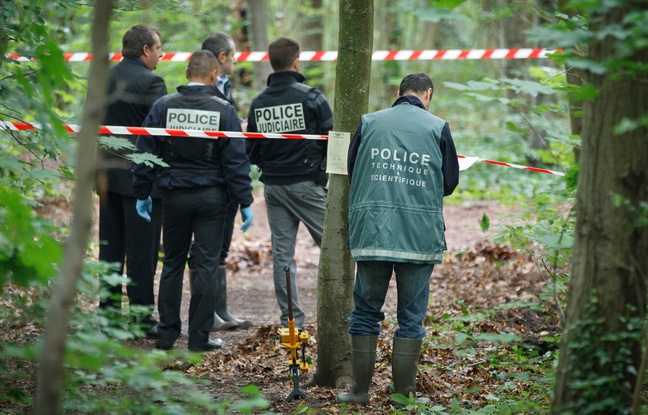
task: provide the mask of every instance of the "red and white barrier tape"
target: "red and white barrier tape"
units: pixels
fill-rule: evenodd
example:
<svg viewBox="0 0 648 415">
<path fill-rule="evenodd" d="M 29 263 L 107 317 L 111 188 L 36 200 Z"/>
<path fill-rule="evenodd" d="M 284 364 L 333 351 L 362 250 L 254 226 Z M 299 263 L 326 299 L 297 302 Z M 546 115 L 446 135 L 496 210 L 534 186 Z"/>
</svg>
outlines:
<svg viewBox="0 0 648 415">
<path fill-rule="evenodd" d="M 413 60 L 469 60 L 492 59 L 531 59 L 546 58 L 557 50 L 541 48 L 537 49 L 521 48 L 519 49 L 476 49 L 462 50 L 458 49 L 450 50 L 377 50 L 372 52 L 372 61 L 389 61 L 394 60 L 398 61 Z M 336 61 L 338 55 L 338 51 L 301 51 L 300 56 L 300 61 Z M 235 57 L 238 62 L 252 62 L 269 61 L 268 52 L 236 52 Z M 192 52 L 168 52 L 161 57 L 160 61 L 185 62 L 190 59 Z M 73 53 L 64 53 L 64 60 L 70 62 L 83 62 L 92 60 L 92 53 L 75 52 Z M 109 53 L 109 61 L 121 61 L 122 53 Z M 20 61 L 28 61 L 29 59 L 16 54 L 9 54 L 8 58 Z"/>
<path fill-rule="evenodd" d="M 202 138 L 228 138 L 276 139 L 293 139 L 302 140 L 306 139 L 327 140 L 329 136 L 321 135 L 291 134 L 239 132 L 229 131 L 214 131 L 170 129 L 163 128 L 141 127 L 107 126 L 99 126 L 98 133 L 102 135 L 128 135 L 161 136 L 193 137 Z M 43 128 L 40 123 L 12 122 L 0 121 L 0 129 L 6 129 L 18 131 L 31 131 Z M 77 133 L 80 131 L 80 126 L 72 124 L 63 124 L 68 132 Z"/>
<path fill-rule="evenodd" d="M 261 133 L 238 132 L 188 130 L 142 127 L 106 126 L 99 126 L 98 133 L 102 135 L 133 135 L 156 136 L 194 137 L 201 138 L 226 138 L 228 137 L 262 139 L 290 139 L 305 140 L 309 139 L 322 140 L 327 140 L 329 136 L 323 135 L 291 134 Z M 565 173 L 539 168 L 474 157 L 477 161 L 489 164 L 502 166 L 535 172 L 560 176 L 564 176 Z M 37 123 L 14 122 L 7 121 L 0 121 L 0 129 L 18 131 L 32 131 L 43 128 L 41 124 Z M 80 125 L 70 124 L 63 124 L 67 131 L 71 133 L 78 133 L 80 129 Z M 460 154 L 456 157 L 464 159 L 469 157 Z"/>
</svg>

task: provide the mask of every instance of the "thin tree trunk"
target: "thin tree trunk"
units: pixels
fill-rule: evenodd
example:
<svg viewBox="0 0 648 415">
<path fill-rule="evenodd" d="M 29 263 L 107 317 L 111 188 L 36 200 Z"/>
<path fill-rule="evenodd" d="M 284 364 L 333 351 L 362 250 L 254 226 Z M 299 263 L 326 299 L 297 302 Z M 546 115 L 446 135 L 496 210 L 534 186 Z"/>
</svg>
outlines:
<svg viewBox="0 0 648 415">
<path fill-rule="evenodd" d="M 578 189 L 576 234 L 568 303 L 566 329 L 562 344 L 552 407 L 552 414 L 560 414 L 570 410 L 577 413 L 606 414 L 630 412 L 633 404 L 633 393 L 639 378 L 637 372 L 641 365 L 642 345 L 644 339 L 648 264 L 648 226 L 637 222 L 648 196 L 648 153 L 645 148 L 648 129 L 645 125 L 622 133 L 614 133 L 615 128 L 625 119 L 636 120 L 648 114 L 648 74 L 645 70 L 633 73 L 597 75 L 587 72 L 587 80 L 600 91 L 596 98 L 583 104 L 583 142 Z M 618 55 L 617 40 L 609 35 L 602 39 L 595 38 L 589 45 L 588 58 L 599 63 Z M 589 21 L 599 21 L 593 28 L 597 30 L 614 25 L 621 25 L 628 9 L 614 8 L 603 14 L 593 13 Z M 644 47 L 627 60 L 634 62 L 648 62 L 648 48 Z"/>
<path fill-rule="evenodd" d="M 349 251 L 346 247 L 347 231 L 349 183 L 346 175 L 331 174 L 330 184 L 318 272 L 317 326 L 318 336 L 317 348 L 318 352 L 317 369 L 310 384 L 340 388 L 349 384 L 351 380 L 351 346 L 346 321 L 353 307 L 352 297 L 354 277 L 354 265 Z M 340 0 L 340 27 L 334 108 L 335 119 L 334 130 L 354 133 L 359 123 L 360 116 L 367 111 L 368 105 L 373 39 L 373 0 Z"/>
<path fill-rule="evenodd" d="M 40 357 L 37 384 L 37 394 L 33 414 L 38 415 L 62 414 L 62 394 L 63 361 L 69 325 L 69 317 L 70 309 L 75 297 L 77 283 L 81 275 L 88 241 L 92 225 L 92 195 L 96 161 L 97 130 L 105 113 L 105 101 L 108 85 L 108 28 L 112 7 L 112 0 L 96 0 L 95 5 L 92 32 L 92 50 L 94 57 L 91 64 L 88 82 L 88 92 L 82 122 L 82 128 L 78 136 L 79 145 L 77 155 L 77 176 L 74 194 L 73 211 L 73 219 L 71 233 L 65 245 L 63 260 L 60 271 L 53 289 L 51 302 L 48 311 L 43 346 Z"/>
<path fill-rule="evenodd" d="M 248 0 L 250 19 L 250 41 L 252 51 L 267 51 L 269 43 L 267 25 L 269 20 L 267 0 Z M 262 91 L 266 86 L 268 77 L 272 72 L 269 62 L 265 61 L 256 63 L 254 69 L 254 75 L 253 86 L 255 90 Z"/>
</svg>

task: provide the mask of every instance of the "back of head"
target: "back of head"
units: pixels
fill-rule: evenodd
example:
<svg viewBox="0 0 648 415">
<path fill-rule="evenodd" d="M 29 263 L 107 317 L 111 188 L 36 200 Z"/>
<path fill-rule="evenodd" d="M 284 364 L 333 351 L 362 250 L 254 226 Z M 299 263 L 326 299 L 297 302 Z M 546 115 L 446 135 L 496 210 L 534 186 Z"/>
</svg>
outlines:
<svg viewBox="0 0 648 415">
<path fill-rule="evenodd" d="M 426 74 L 422 73 L 414 73 L 406 76 L 401 82 L 399 89 L 399 96 L 410 94 L 422 95 L 424 93 L 430 88 L 434 89 L 432 81 Z"/>
<path fill-rule="evenodd" d="M 217 57 L 222 51 L 227 55 L 232 50 L 233 38 L 227 34 L 222 32 L 214 32 L 204 39 L 201 48 L 212 52 Z"/>
<path fill-rule="evenodd" d="M 155 28 L 148 25 L 140 24 L 132 27 L 124 34 L 122 41 L 122 55 L 125 57 L 138 58 L 142 56 L 144 47 L 146 45 L 153 46 L 156 40 L 155 37 L 156 34 L 161 40 L 160 32 Z"/>
<path fill-rule="evenodd" d="M 200 50 L 193 53 L 188 63 L 187 72 L 188 79 L 203 79 L 208 78 L 210 74 L 217 69 L 217 61 L 213 53 L 208 50 Z"/>
<path fill-rule="evenodd" d="M 280 37 L 270 43 L 268 50 L 270 62 L 272 67 L 275 72 L 290 70 L 295 60 L 299 58 L 300 52 L 300 45 L 296 40 L 286 37 Z"/>
</svg>

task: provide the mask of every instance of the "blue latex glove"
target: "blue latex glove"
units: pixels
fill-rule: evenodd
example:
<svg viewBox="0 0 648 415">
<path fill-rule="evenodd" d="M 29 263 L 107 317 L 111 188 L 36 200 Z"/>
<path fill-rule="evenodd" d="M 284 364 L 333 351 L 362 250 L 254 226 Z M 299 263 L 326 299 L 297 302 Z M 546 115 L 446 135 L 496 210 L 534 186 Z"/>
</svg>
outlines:
<svg viewBox="0 0 648 415">
<path fill-rule="evenodd" d="M 247 207 L 241 207 L 240 212 L 241 210 L 241 216 L 244 223 L 243 224 L 241 228 L 242 231 L 245 232 L 248 230 L 252 223 L 254 216 L 254 214 L 251 207 L 249 206 Z"/>
<path fill-rule="evenodd" d="M 149 214 L 152 212 L 152 201 L 150 196 L 146 199 L 142 200 L 138 199 L 136 203 L 136 210 L 139 216 L 148 222 L 151 222 L 151 218 Z"/>
</svg>

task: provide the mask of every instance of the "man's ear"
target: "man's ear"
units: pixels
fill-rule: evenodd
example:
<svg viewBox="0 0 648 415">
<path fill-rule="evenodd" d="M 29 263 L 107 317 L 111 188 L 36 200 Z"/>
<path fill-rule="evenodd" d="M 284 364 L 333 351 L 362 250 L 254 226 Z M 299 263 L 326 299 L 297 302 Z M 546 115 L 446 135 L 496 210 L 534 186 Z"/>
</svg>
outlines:
<svg viewBox="0 0 648 415">
<path fill-rule="evenodd" d="M 293 63 L 292 68 L 292 69 L 297 72 L 299 71 L 300 61 L 298 57 Z"/>
<path fill-rule="evenodd" d="M 218 70 L 217 68 L 210 72 L 209 77 L 210 85 L 216 85 L 217 76 L 218 72 Z"/>
<path fill-rule="evenodd" d="M 219 64 L 223 64 L 225 61 L 227 57 L 227 54 L 223 51 L 222 51 L 218 54 L 217 58 L 217 62 L 218 60 Z"/>
<path fill-rule="evenodd" d="M 188 69 L 189 68 L 185 69 L 185 75 L 188 80 L 189 78 L 189 74 Z"/>
</svg>

